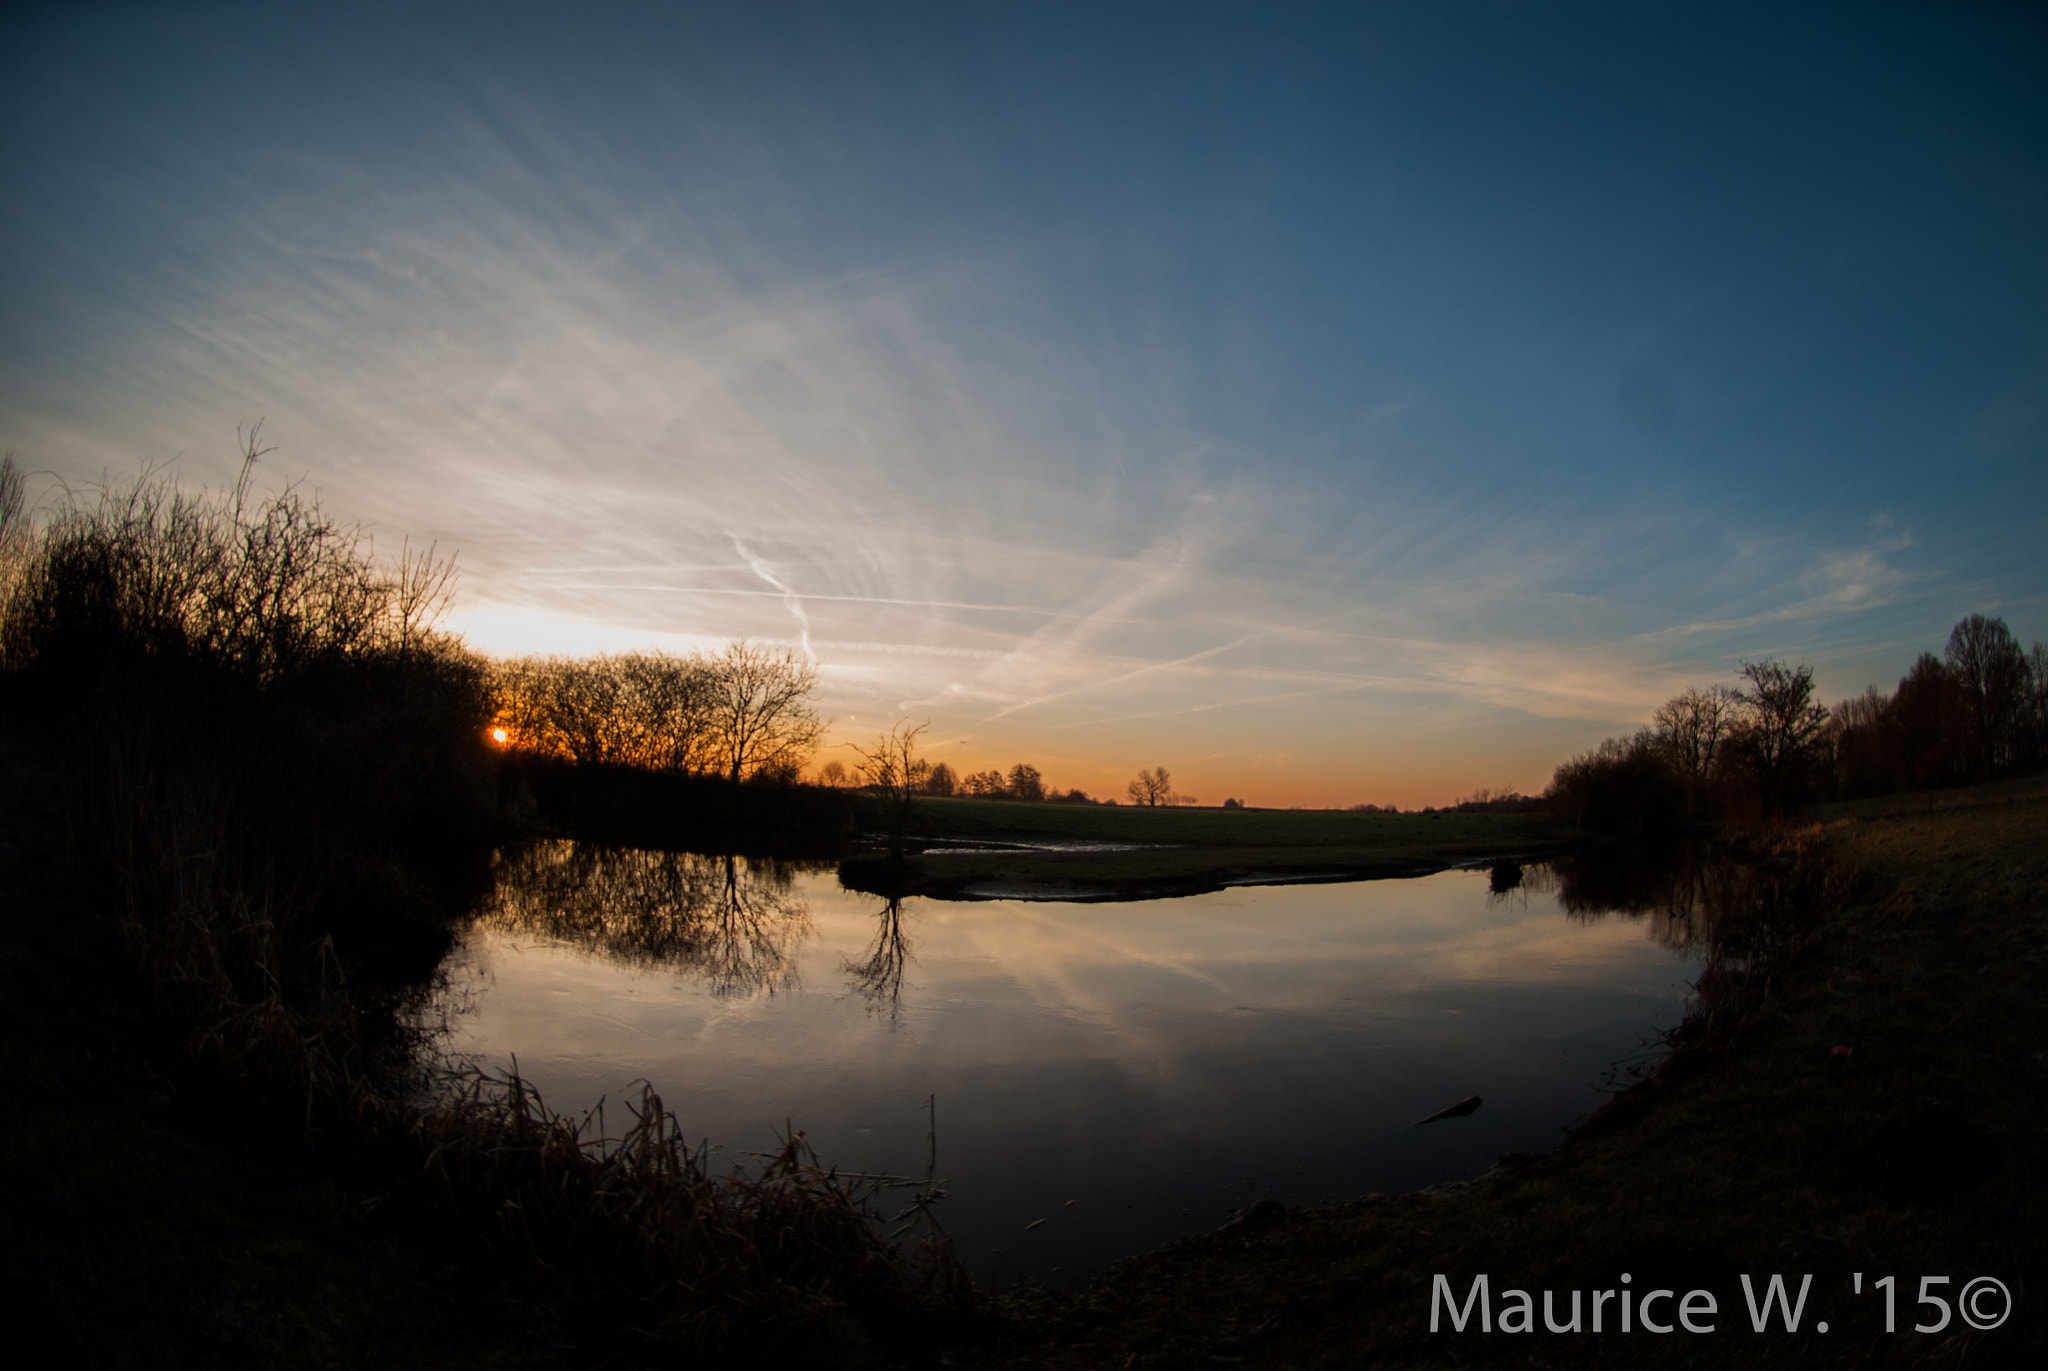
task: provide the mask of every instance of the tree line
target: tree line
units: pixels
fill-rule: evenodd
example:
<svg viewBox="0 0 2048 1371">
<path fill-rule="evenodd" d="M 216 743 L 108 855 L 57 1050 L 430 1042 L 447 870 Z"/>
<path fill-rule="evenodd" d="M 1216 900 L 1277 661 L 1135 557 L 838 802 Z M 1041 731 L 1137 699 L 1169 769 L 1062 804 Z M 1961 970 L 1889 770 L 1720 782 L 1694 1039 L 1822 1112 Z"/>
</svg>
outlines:
<svg viewBox="0 0 2048 1371">
<path fill-rule="evenodd" d="M 589 765 L 611 765 L 724 777 L 728 781 L 794 782 L 815 751 L 826 726 L 811 703 L 816 668 L 796 655 L 741 641 L 716 654 L 620 653 L 581 658 L 529 657 L 493 662 L 488 675 L 495 707 L 493 735 L 503 746 Z"/>
<path fill-rule="evenodd" d="M 1825 798 L 1852 798 L 1984 781 L 2048 766 L 2048 654 L 2039 642 L 2025 652 L 2002 619 L 1973 614 L 1954 625 L 1942 657 L 1923 652 L 1889 696 L 1874 686 L 1830 708 L 1815 699 L 1812 668 L 1769 660 L 1742 663 L 1736 685 L 1715 684 L 1687 690 L 1658 708 L 1653 723 L 1629 737 L 1611 738 L 1558 766 L 1544 799 L 1579 826 L 1609 831 L 1673 830 L 1697 818 L 1749 821 L 1777 818 Z"/>
</svg>

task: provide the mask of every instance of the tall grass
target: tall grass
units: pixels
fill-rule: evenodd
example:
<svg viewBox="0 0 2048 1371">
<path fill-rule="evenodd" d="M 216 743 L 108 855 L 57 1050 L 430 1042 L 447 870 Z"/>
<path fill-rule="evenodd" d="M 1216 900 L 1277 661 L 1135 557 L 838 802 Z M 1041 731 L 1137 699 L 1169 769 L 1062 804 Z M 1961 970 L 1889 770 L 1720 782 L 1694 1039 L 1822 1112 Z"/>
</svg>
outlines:
<svg viewBox="0 0 2048 1371">
<path fill-rule="evenodd" d="M 446 925 L 417 872 L 432 853 L 494 836 L 501 825 L 496 757 L 484 740 L 494 705 L 484 662 L 434 625 L 452 584 L 452 564 L 410 552 L 380 563 L 368 538 L 293 486 L 259 497 L 253 479 L 265 452 L 250 434 L 238 482 L 227 492 L 190 491 L 164 473 L 62 499 L 33 521 L 17 464 L 0 460 L 0 713 L 67 740 L 87 781 L 84 830 L 134 976 L 187 1085 L 231 1110 L 239 1128 L 259 1120 L 350 1166 L 489 1258 L 530 1279 L 570 1272 L 594 1308 L 622 1298 L 647 1335 L 704 1349 L 739 1332 L 808 1327 L 834 1309 L 950 1308 L 972 1295 L 943 1241 L 898 1246 L 878 1226 L 873 1185 L 823 1171 L 798 1140 L 758 1170 L 715 1177 L 650 1093 L 621 1138 L 548 1111 L 525 1081 L 438 1070 L 406 1005 L 449 944 Z"/>
</svg>

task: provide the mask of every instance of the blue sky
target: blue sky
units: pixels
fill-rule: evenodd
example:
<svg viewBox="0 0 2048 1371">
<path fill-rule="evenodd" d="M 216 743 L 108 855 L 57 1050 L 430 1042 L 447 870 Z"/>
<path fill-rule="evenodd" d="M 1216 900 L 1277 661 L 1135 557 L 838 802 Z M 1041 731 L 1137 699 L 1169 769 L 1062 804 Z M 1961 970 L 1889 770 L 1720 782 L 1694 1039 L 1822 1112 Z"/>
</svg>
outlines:
<svg viewBox="0 0 2048 1371">
<path fill-rule="evenodd" d="M 1766 654 L 1813 662 L 1830 698 L 1894 680 L 1967 612 L 2001 613 L 2025 642 L 2048 637 L 2048 23 L 2037 6 L 688 6 L 448 4 L 402 7 L 54 7 L 11 11 L 1 31 L 0 446 L 72 484 L 162 461 L 204 484 L 232 474 L 235 428 L 263 417 L 277 479 L 303 474 L 339 514 L 461 554 L 459 628 L 493 652 L 711 645 L 745 635 L 814 656 L 840 737 L 929 718 L 934 755 L 971 767 L 1031 759 L 1054 781 L 1115 793 L 1138 766 L 1167 765 L 1190 793 L 1268 803 L 1441 802 L 1480 785 L 1538 788 L 1562 755 L 1643 720 L 1663 697 Z"/>
</svg>

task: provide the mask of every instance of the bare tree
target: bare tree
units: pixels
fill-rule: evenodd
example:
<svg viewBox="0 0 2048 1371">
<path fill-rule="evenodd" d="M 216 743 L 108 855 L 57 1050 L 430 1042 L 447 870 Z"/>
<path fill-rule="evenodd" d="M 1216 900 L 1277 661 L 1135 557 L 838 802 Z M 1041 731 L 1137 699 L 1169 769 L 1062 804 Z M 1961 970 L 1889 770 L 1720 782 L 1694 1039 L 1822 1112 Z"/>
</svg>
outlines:
<svg viewBox="0 0 2048 1371">
<path fill-rule="evenodd" d="M 971 773 L 965 778 L 964 787 L 969 794 L 979 798 L 1002 798 L 1007 792 L 1006 783 L 1001 773 L 992 769 L 987 769 L 982 771 Z"/>
<path fill-rule="evenodd" d="M 931 767 L 916 755 L 917 740 L 929 725 L 899 721 L 889 732 L 880 736 L 871 748 L 856 748 L 862 758 L 860 770 L 865 784 L 883 805 L 888 831 L 890 856 L 900 859 L 918 796 L 922 793 Z"/>
<path fill-rule="evenodd" d="M 1742 699 L 1734 689 L 1714 684 L 1703 691 L 1690 688 L 1660 707 L 1654 716 L 1658 735 L 1669 762 L 1685 784 L 1687 811 L 1697 815 L 1704 807 L 1706 788 L 1722 747 L 1734 727 Z"/>
<path fill-rule="evenodd" d="M 1745 708 L 1738 739 L 1754 771 L 1767 814 L 1783 814 L 1810 776 L 1829 722 L 1829 710 L 1813 700 L 1813 675 L 1810 666 L 1789 667 L 1769 659 L 1742 664 L 1739 674 L 1751 684 L 1749 690 L 1738 693 Z"/>
<path fill-rule="evenodd" d="M 415 553 L 407 540 L 403 542 L 390 582 L 390 630 L 401 650 L 416 647 L 446 613 L 454 592 L 456 568 L 454 555 L 444 560 L 435 558 L 437 544 L 430 544 L 426 550 Z"/>
<path fill-rule="evenodd" d="M 1962 696 L 1968 719 L 1972 752 L 1985 781 L 2015 759 L 2019 716 L 2027 686 L 2028 663 L 2022 650 L 2004 620 L 1974 613 L 1955 625 L 1945 651 L 1946 664 Z"/>
<path fill-rule="evenodd" d="M 849 779 L 848 771 L 844 764 L 835 758 L 827 762 L 820 768 L 819 779 L 820 784 L 837 788 L 846 785 Z"/>
<path fill-rule="evenodd" d="M 734 782 L 757 773 L 803 765 L 815 748 L 825 726 L 809 703 L 816 681 L 816 668 L 786 651 L 779 653 L 741 641 L 708 663 L 710 675 L 706 715 L 710 748 L 721 772 Z"/>
<path fill-rule="evenodd" d="M 1171 803 L 1172 797 L 1170 774 L 1166 768 L 1160 767 L 1149 770 L 1142 770 L 1127 786 L 1127 795 L 1131 803 L 1152 806 Z"/>
<path fill-rule="evenodd" d="M 937 797 L 948 797 L 954 795 L 961 785 L 952 768 L 946 762 L 940 762 L 933 765 L 925 781 L 925 790 L 927 794 Z"/>
</svg>

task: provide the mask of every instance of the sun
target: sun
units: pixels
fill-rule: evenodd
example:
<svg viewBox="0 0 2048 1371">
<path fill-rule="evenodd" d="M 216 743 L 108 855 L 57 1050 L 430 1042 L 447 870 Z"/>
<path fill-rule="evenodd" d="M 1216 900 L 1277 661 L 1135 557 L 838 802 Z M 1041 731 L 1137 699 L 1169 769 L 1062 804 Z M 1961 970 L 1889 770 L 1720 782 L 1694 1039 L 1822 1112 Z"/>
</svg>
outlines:
<svg viewBox="0 0 2048 1371">
<path fill-rule="evenodd" d="M 506 743 L 508 737 L 507 730 L 501 727 L 496 727 L 490 730 L 493 741 L 501 745 Z"/>
</svg>

